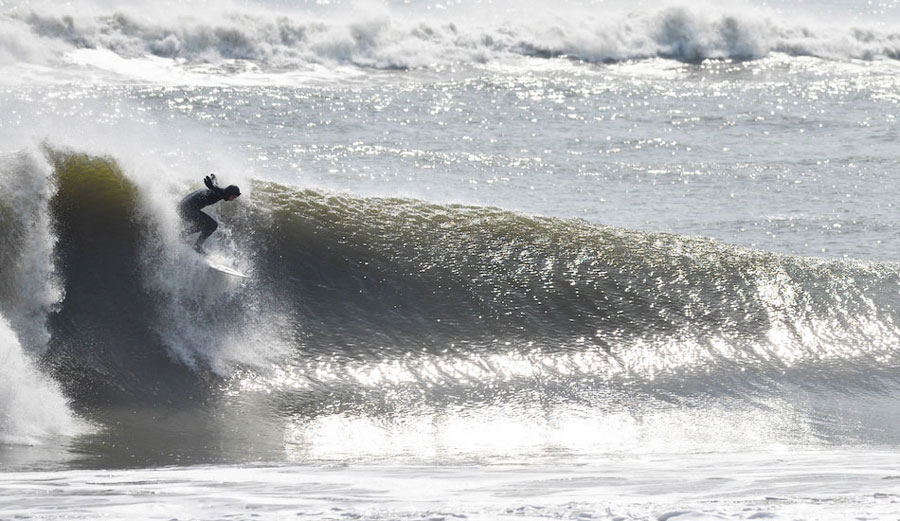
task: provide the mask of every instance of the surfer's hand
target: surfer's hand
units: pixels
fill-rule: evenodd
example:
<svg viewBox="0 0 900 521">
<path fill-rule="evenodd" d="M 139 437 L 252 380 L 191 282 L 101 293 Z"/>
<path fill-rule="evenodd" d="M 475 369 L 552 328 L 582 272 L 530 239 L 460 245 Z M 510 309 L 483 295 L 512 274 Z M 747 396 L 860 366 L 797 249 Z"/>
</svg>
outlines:
<svg viewBox="0 0 900 521">
<path fill-rule="evenodd" d="M 208 188 L 212 190 L 216 190 L 218 187 L 216 186 L 214 174 L 210 174 L 204 178 L 204 183 L 207 187 Z"/>
</svg>

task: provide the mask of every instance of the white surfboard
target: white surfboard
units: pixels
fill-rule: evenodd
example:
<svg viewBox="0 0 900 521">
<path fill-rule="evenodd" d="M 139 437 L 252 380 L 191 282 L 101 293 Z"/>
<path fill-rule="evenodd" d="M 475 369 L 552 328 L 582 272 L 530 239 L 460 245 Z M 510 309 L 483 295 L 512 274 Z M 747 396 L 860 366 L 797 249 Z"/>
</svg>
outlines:
<svg viewBox="0 0 900 521">
<path fill-rule="evenodd" d="M 210 268 L 223 273 L 233 276 L 241 278 L 250 278 L 250 276 L 243 273 L 230 267 L 216 262 L 206 258 L 206 263 Z"/>
</svg>

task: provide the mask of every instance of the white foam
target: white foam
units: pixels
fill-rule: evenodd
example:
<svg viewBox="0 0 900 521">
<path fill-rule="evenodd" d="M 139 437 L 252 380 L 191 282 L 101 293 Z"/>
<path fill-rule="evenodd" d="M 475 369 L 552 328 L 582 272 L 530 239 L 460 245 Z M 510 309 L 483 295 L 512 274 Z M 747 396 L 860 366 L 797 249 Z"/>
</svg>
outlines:
<svg viewBox="0 0 900 521">
<path fill-rule="evenodd" d="M 139 81 L 202 83 L 202 74 L 228 76 L 253 70 L 312 71 L 323 65 L 385 69 L 430 67 L 434 65 L 477 64 L 534 57 L 567 57 L 593 63 L 663 57 L 686 61 L 710 59 L 759 59 L 775 53 L 843 60 L 900 58 L 900 28 L 865 22 L 853 26 L 815 19 L 814 13 L 787 16 L 784 12 L 731 4 L 723 6 L 660 2 L 630 10 L 564 4 L 555 9 L 509 10 L 499 7 L 480 18 L 461 9 L 428 11 L 373 3 L 355 3 L 353 9 L 322 11 L 305 8 L 286 11 L 225 4 L 165 9 L 143 5 L 112 8 L 81 3 L 76 6 L 41 5 L 0 14 L 0 64 L 18 62 L 45 64 L 52 61 L 99 68 Z"/>
<path fill-rule="evenodd" d="M 291 351 L 289 340 L 281 340 L 282 332 L 289 331 L 278 313 L 259 301 L 250 281 L 226 275 L 212 269 L 185 244 L 176 238 L 150 247 L 144 268 L 144 283 L 148 290 L 160 296 L 158 300 L 161 317 L 158 330 L 174 357 L 191 368 L 206 367 L 227 378 L 235 369 L 250 367 L 264 372 L 275 366 Z M 219 256 L 241 271 L 252 273 L 254 268 L 247 258 L 221 241 L 209 239 L 206 248 L 226 249 L 227 254 Z M 178 230 L 177 222 L 170 229 Z"/>
<path fill-rule="evenodd" d="M 38 371 L 33 363 L 23 351 L 22 347 L 6 319 L 0 316 L 0 375 L 0 443 L 17 443 L 32 444 L 39 443 L 42 438 L 63 435 L 73 435 L 80 431 L 81 427 L 68 408 L 67 402 L 56 383 Z"/>
<path fill-rule="evenodd" d="M 0 241 L 3 249 L 0 259 L 3 264 L 3 279 L 0 283 L 0 309 L 18 333 L 23 344 L 32 352 L 40 352 L 45 348 L 49 337 L 45 324 L 47 313 L 62 300 L 63 290 L 57 279 L 51 255 L 56 241 L 52 233 L 49 213 L 47 207 L 52 190 L 49 178 L 49 167 L 39 153 L 26 151 L 16 154 L 0 157 L 0 193 L 3 205 L 7 210 L 4 232 Z"/>
<path fill-rule="evenodd" d="M 796 450 L 721 454 L 667 455 L 631 458 L 613 457 L 579 458 L 549 457 L 547 462 L 472 463 L 430 466 L 383 463 L 376 465 L 241 467 L 211 466 L 163 469 L 0 473 L 0 487 L 7 491 L 0 500 L 2 510 L 15 519 L 43 519 L 60 517 L 60 505 L 65 505 L 65 515 L 73 518 L 119 520 L 178 518 L 204 520 L 250 517 L 263 520 L 302 519 L 424 519 L 577 519 L 581 520 L 794 519 L 844 520 L 861 517 L 873 520 L 895 520 L 897 515 L 896 497 L 900 490 L 896 469 L 899 456 L 887 451 L 822 451 Z"/>
<path fill-rule="evenodd" d="M 36 64 L 44 64 L 52 62 L 58 56 L 71 47 L 65 42 L 49 38 L 42 37 L 36 33 L 23 21 L 0 15 L 0 65 L 5 65 L 20 62 Z"/>
<path fill-rule="evenodd" d="M 46 349 L 49 335 L 46 325 L 47 314 L 62 300 L 63 291 L 56 277 L 52 254 L 55 242 L 47 206 L 53 189 L 49 180 L 49 167 L 37 152 L 26 151 L 0 158 L 0 194 L 3 206 L 3 231 L 0 242 L 3 278 L 0 282 L 0 362 L 0 443 L 35 443 L 47 436 L 76 433 L 78 427 L 59 388 L 50 378 L 40 373 L 31 361 L 30 356 L 37 356 Z"/>
</svg>

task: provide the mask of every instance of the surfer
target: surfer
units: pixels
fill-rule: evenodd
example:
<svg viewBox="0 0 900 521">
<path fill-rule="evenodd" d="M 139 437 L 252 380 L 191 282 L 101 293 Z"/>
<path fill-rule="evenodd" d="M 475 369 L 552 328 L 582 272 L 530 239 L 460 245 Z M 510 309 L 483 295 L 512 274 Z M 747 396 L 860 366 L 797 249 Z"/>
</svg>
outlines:
<svg viewBox="0 0 900 521">
<path fill-rule="evenodd" d="M 178 204 L 178 211 L 183 223 L 182 238 L 186 239 L 190 234 L 201 232 L 193 247 L 194 250 L 201 254 L 206 253 L 202 246 L 204 242 L 218 227 L 218 222 L 200 209 L 223 200 L 232 201 L 241 195 L 238 186 L 230 185 L 223 189 L 219 187 L 214 174 L 210 174 L 204 178 L 204 183 L 207 189 L 200 189 L 189 194 Z"/>
</svg>

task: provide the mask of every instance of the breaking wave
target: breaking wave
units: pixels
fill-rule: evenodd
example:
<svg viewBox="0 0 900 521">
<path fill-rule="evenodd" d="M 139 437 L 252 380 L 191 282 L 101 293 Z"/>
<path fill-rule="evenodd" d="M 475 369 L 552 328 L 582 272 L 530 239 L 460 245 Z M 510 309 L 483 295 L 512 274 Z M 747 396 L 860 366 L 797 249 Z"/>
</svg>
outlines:
<svg viewBox="0 0 900 521">
<path fill-rule="evenodd" d="M 514 57 L 565 58 L 592 63 L 663 58 L 691 62 L 713 59 L 755 60 L 776 53 L 841 60 L 897 59 L 900 55 L 900 32 L 879 26 L 833 26 L 822 23 L 791 21 L 790 17 L 738 8 L 709 8 L 683 5 L 638 12 L 597 11 L 536 14 L 495 23 L 449 14 L 436 17 L 372 6 L 343 15 L 302 12 L 279 13 L 228 8 L 218 12 L 158 14 L 154 17 L 122 11 L 102 13 L 19 7 L 0 15 L 0 60 L 50 63 L 64 59 L 71 51 L 89 49 L 111 52 L 126 59 L 150 56 L 176 60 L 187 65 L 214 65 L 239 61 L 271 69 L 303 69 L 315 65 L 347 64 L 366 68 L 405 69 L 441 65 L 480 64 Z"/>
<path fill-rule="evenodd" d="M 896 293 L 900 272 L 895 265 L 783 256 L 691 237 L 633 231 L 583 222 L 525 215 L 493 208 L 432 204 L 410 199 L 364 198 L 300 189 L 258 181 L 240 202 L 218 207 L 222 229 L 210 240 L 210 249 L 253 276 L 246 283 L 209 270 L 178 237 L 174 207 L 179 194 L 191 187 L 174 187 L 170 208 L 154 205 L 112 158 L 48 148 L 47 166 L 31 170 L 37 177 L 48 174 L 55 188 L 44 207 L 56 235 L 51 264 L 59 299 L 45 314 L 48 339 L 39 367 L 52 377 L 77 409 L 136 403 L 207 407 L 220 396 L 263 396 L 275 415 L 305 415 L 336 410 L 375 413 L 417 407 L 503 406 L 521 402 L 568 403 L 593 410 L 622 412 L 647 399 L 679 402 L 733 400 L 761 408 L 782 396 L 826 396 L 805 414 L 840 431 L 845 396 L 888 396 L 898 390 L 896 345 L 900 339 Z M 21 352 L 14 326 L 2 328 L 6 352 Z M 19 403 L 0 388 L 0 412 Z M 3 309 L 14 309 L 7 292 Z"/>
<path fill-rule="evenodd" d="M 665 373 L 739 367 L 780 368 L 805 364 L 842 362 L 842 370 L 868 370 L 869 359 L 890 365 L 898 335 L 894 297 L 899 271 L 891 265 L 791 257 L 729 246 L 706 239 L 623 230 L 581 221 L 536 217 L 490 208 L 431 204 L 413 200 L 350 197 L 255 182 L 251 201 L 222 206 L 220 218 L 229 230 L 214 236 L 213 248 L 254 276 L 247 284 L 211 273 L 177 238 L 174 210 L 153 211 L 113 159 L 50 150 L 57 191 L 49 205 L 57 229 L 56 262 L 66 295 L 50 318 L 52 357 L 71 382 L 92 375 L 105 385 L 137 393 L 181 394 L 172 390 L 176 382 L 194 382 L 199 371 L 226 376 L 236 369 L 341 361 L 351 363 L 406 361 L 421 355 L 472 358 L 515 352 L 522 356 L 588 356 L 594 362 L 589 372 L 643 378 Z"/>
</svg>

